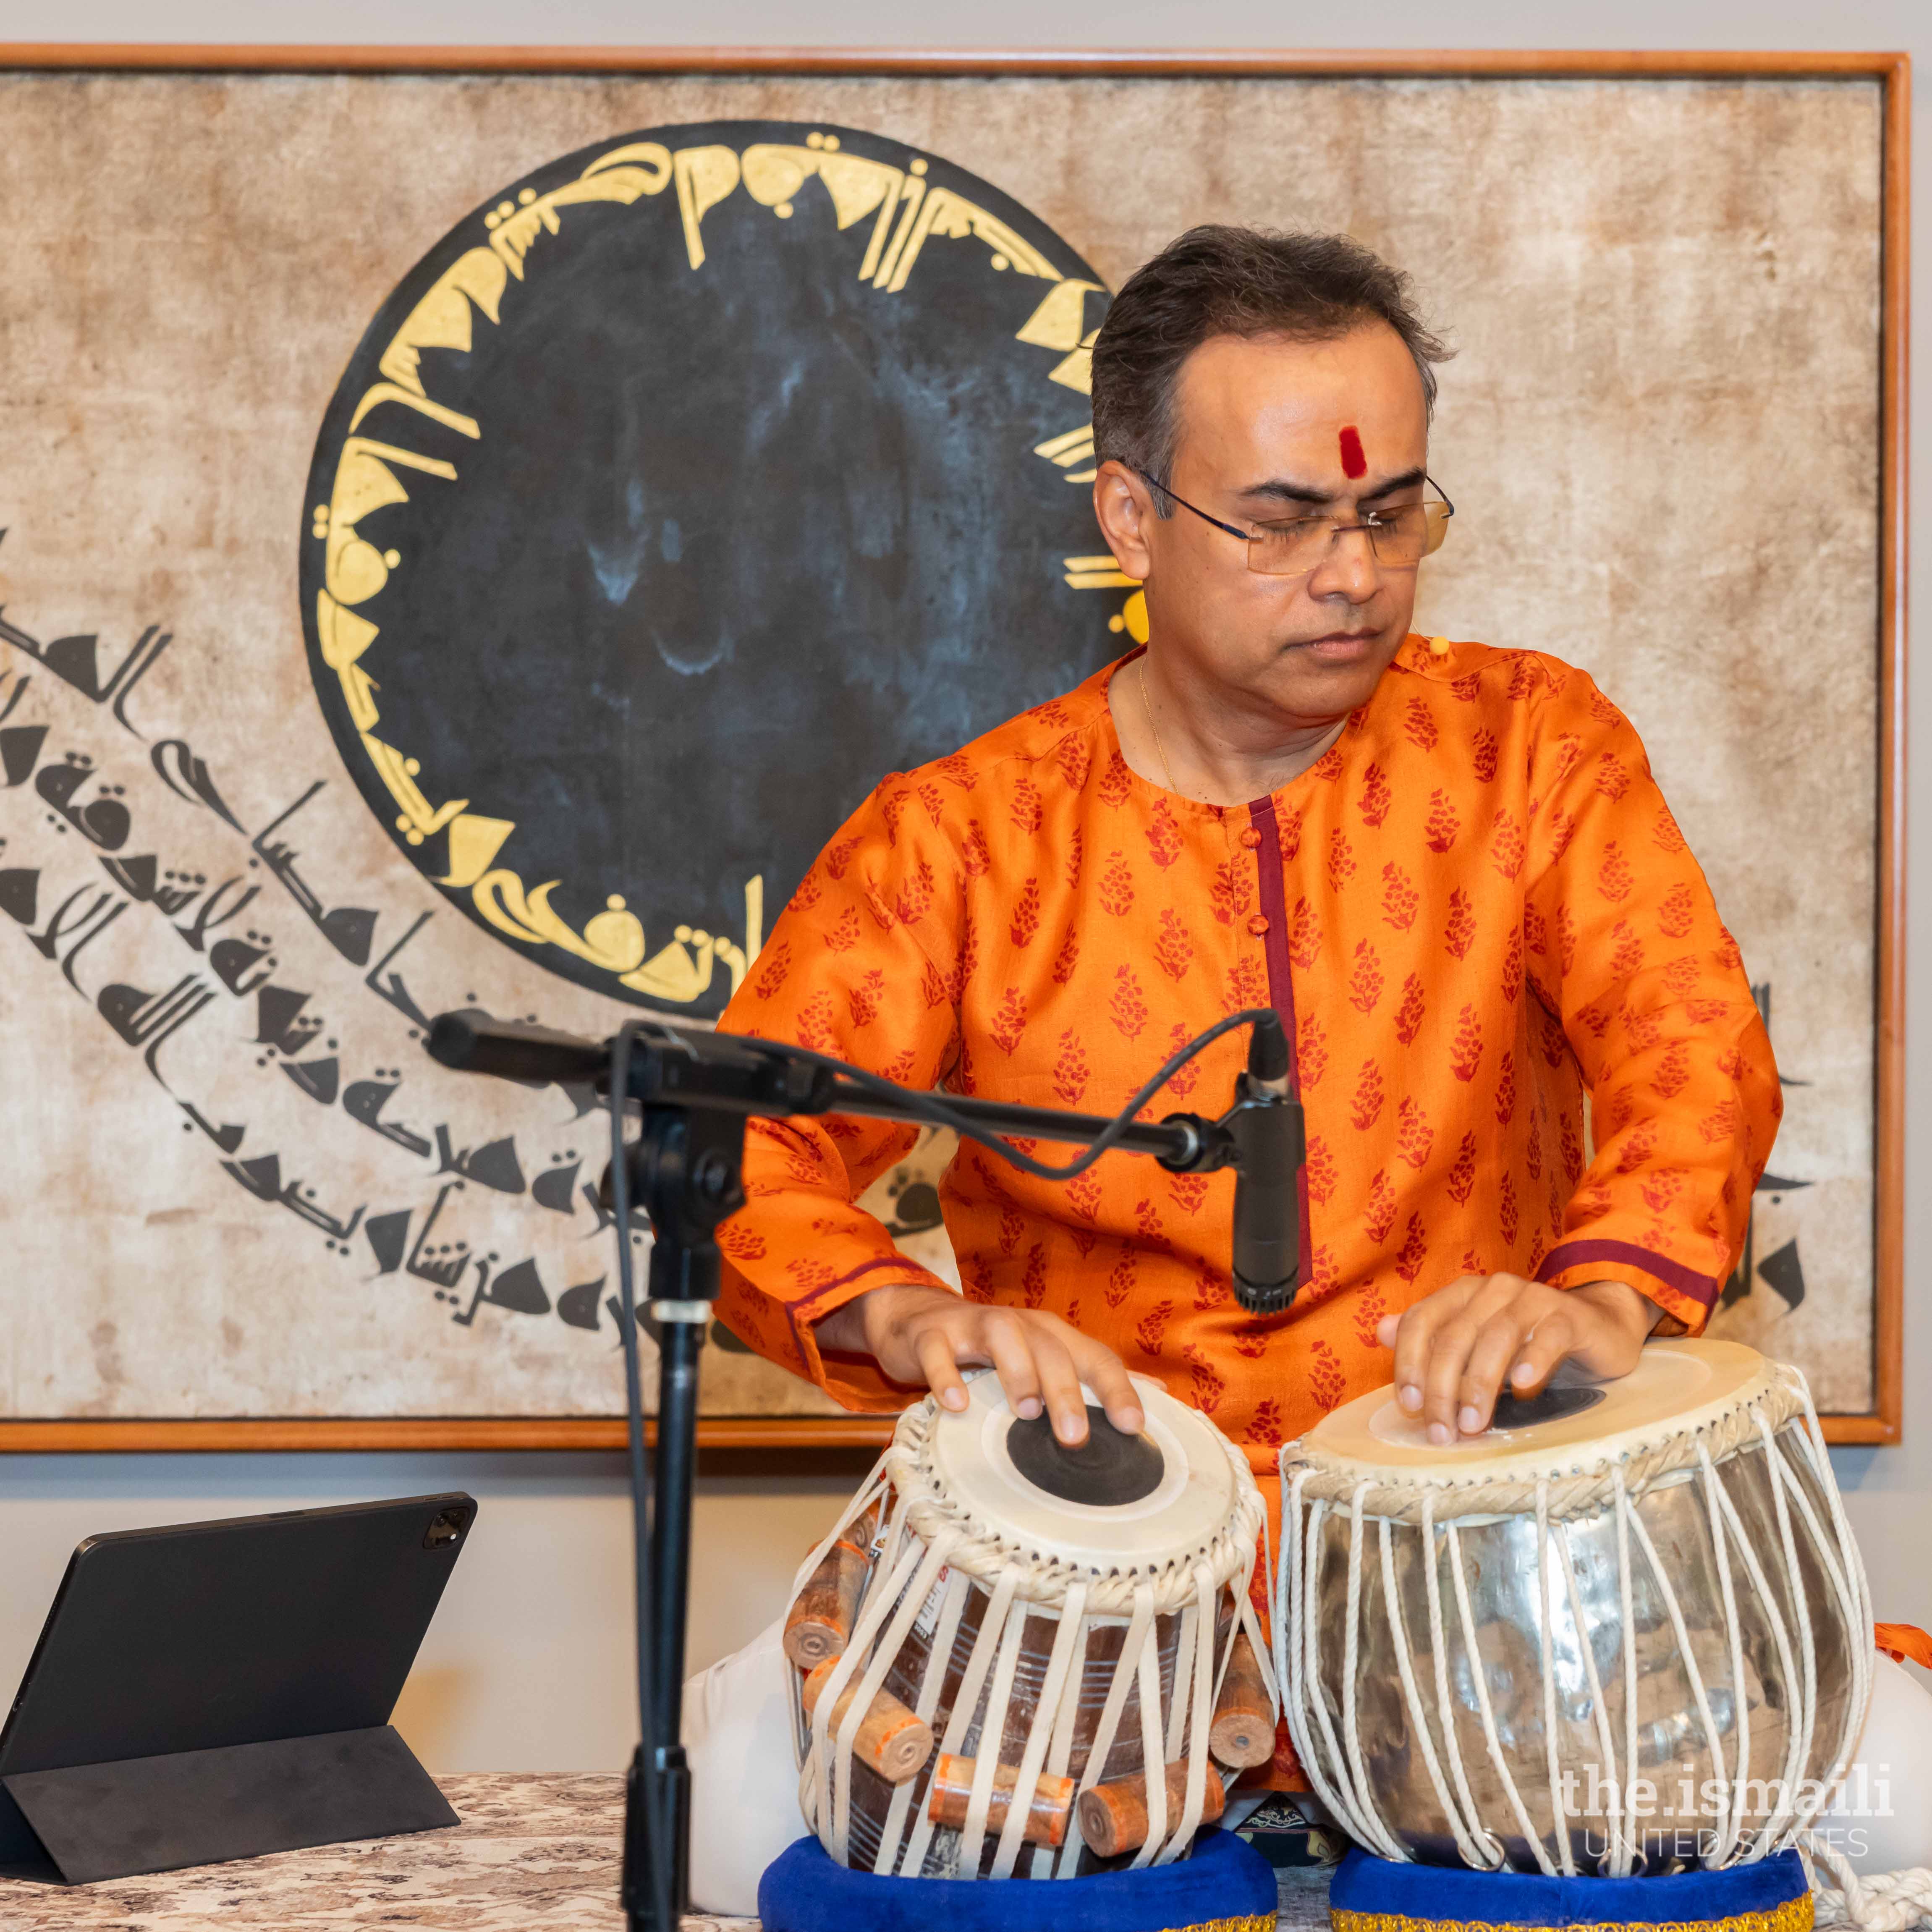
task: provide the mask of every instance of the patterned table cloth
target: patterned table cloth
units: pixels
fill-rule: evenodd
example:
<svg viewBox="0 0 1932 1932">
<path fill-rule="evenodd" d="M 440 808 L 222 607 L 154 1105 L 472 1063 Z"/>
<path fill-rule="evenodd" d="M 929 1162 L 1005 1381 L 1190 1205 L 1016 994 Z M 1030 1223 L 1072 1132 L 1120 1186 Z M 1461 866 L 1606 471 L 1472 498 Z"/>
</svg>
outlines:
<svg viewBox="0 0 1932 1932">
<path fill-rule="evenodd" d="M 463 1821 L 458 1828 L 286 1852 L 248 1861 L 71 1888 L 0 1879 L 0 1925 L 8 1932 L 208 1932 L 214 1928 L 274 1928 L 278 1932 L 362 1927 L 446 1928 L 450 1932 L 620 1932 L 624 1922 L 617 1902 L 623 1787 L 619 1776 L 474 1774 L 437 1780 Z M 1325 1932 L 1328 1873 L 1319 1869 L 1282 1871 L 1282 1932 Z M 694 1916 L 685 1920 L 686 1932 L 755 1932 L 756 1921 Z"/>
</svg>

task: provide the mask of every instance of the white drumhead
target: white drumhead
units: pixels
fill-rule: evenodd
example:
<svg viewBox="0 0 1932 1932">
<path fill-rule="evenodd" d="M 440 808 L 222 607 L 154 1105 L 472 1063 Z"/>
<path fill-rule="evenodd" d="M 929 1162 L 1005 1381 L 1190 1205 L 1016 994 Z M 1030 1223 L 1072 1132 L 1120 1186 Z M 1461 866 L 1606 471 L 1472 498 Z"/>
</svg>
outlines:
<svg viewBox="0 0 1932 1932">
<path fill-rule="evenodd" d="M 1145 1417 L 1144 1436 L 1160 1453 L 1163 1466 L 1157 1486 L 1136 1502 L 1115 1506 L 1084 1504 L 1058 1497 L 1029 1480 L 1015 1464 L 1006 1438 L 1016 1420 L 996 1373 L 987 1370 L 968 1378 L 968 1406 L 962 1412 L 935 1408 L 929 1432 L 930 1467 L 938 1488 L 992 1534 L 1033 1554 L 1099 1569 L 1147 1570 L 1186 1558 L 1228 1528 L 1237 1496 L 1235 1474 L 1227 1447 L 1211 1424 L 1144 1377 L 1132 1378 Z"/>
<path fill-rule="evenodd" d="M 1430 1443 L 1425 1423 L 1402 1410 L 1390 1386 L 1370 1393 L 1330 1412 L 1303 1440 L 1328 1466 L 1346 1464 L 1398 1479 L 1427 1470 L 1477 1480 L 1553 1474 L 1606 1463 L 1704 1428 L 1741 1403 L 1760 1396 L 1772 1378 L 1772 1366 L 1754 1348 L 1730 1341 L 1672 1338 L 1647 1343 L 1635 1370 L 1626 1377 L 1597 1384 L 1567 1370 L 1558 1372 L 1562 1384 L 1590 1386 L 1601 1399 L 1561 1419 L 1490 1430 L 1446 1446 Z"/>
</svg>

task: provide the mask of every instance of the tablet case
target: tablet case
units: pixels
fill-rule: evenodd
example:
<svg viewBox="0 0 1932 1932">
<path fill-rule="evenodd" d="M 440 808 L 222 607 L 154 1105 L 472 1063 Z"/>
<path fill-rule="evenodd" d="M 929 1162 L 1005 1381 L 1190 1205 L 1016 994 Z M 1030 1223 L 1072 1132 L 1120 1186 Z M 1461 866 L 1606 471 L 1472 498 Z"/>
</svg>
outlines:
<svg viewBox="0 0 1932 1932">
<path fill-rule="evenodd" d="M 70 1883 L 121 1877 L 309 1846 L 453 1826 L 458 1818 L 388 1720 L 476 1509 L 470 1496 L 452 1494 L 89 1538 L 75 1550 L 0 1739 L 0 1862 L 48 1868 Z"/>
</svg>

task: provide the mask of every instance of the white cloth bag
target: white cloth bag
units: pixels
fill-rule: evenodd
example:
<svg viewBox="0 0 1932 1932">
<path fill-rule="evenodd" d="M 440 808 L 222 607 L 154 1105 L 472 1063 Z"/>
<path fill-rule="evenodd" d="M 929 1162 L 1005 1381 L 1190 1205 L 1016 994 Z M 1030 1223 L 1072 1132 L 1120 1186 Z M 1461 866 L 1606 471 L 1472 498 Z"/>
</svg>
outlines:
<svg viewBox="0 0 1932 1932">
<path fill-rule="evenodd" d="M 1844 1855 L 1862 1876 L 1932 1866 L 1932 1696 L 1923 1680 L 1881 1652 L 1876 1655 L 1872 1699 L 1858 1747 L 1832 1804 L 1815 1820 L 1813 1832 Z"/>
<path fill-rule="evenodd" d="M 798 1801 L 798 1774 L 788 1707 L 781 1616 L 745 1647 L 686 1682 L 682 1730 L 692 1777 L 690 1887 L 693 1910 L 730 1916 L 756 1916 L 758 1886 L 765 1869 L 788 1845 L 809 1833 Z"/>
</svg>

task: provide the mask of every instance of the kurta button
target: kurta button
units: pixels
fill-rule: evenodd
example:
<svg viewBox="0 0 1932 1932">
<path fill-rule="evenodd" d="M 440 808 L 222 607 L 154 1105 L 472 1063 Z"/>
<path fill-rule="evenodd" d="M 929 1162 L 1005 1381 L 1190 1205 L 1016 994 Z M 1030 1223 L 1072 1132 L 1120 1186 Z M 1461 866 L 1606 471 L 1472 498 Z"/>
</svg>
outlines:
<svg viewBox="0 0 1932 1932">
<path fill-rule="evenodd" d="M 1262 842 L 1262 836 L 1257 830 L 1251 826 L 1242 830 L 1238 836 L 1240 844 L 1250 850 L 1258 848 Z"/>
<path fill-rule="evenodd" d="M 1265 915 L 1257 913 L 1251 916 L 1247 922 L 1249 932 L 1258 938 L 1265 935 L 1270 928 L 1270 922 Z"/>
</svg>

